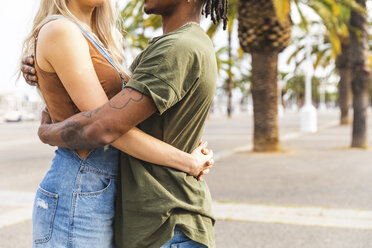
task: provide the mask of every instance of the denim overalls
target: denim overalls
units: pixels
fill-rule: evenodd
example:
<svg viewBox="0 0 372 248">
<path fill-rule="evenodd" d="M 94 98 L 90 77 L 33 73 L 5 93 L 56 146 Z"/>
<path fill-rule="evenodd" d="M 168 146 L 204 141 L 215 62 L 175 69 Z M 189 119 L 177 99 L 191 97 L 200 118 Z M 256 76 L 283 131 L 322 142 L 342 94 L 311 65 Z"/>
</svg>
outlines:
<svg viewBox="0 0 372 248">
<path fill-rule="evenodd" d="M 114 203 L 117 190 L 118 165 L 119 161 L 119 151 L 110 146 L 106 146 L 93 150 L 83 159 L 73 150 L 62 148 L 57 149 L 50 169 L 40 184 L 35 197 L 33 212 L 33 247 L 36 248 L 46 247 L 51 248 L 110 248 L 114 247 Z M 79 27 L 83 33 L 101 52 L 112 65 L 117 69 L 110 58 L 102 48 L 83 30 Z M 54 16 L 50 19 L 65 18 L 61 16 Z"/>
<path fill-rule="evenodd" d="M 108 148 L 99 148 L 91 151 L 85 159 L 81 159 L 75 151 L 64 148 L 59 148 L 55 151 L 55 155 L 52 165 L 40 185 L 37 191 L 34 204 L 33 217 L 33 247 L 68 248 L 93 248 L 97 247 L 104 248 L 114 247 L 114 231 L 113 227 L 114 215 L 114 202 L 116 194 L 119 151 L 114 148 L 109 146 Z"/>
</svg>

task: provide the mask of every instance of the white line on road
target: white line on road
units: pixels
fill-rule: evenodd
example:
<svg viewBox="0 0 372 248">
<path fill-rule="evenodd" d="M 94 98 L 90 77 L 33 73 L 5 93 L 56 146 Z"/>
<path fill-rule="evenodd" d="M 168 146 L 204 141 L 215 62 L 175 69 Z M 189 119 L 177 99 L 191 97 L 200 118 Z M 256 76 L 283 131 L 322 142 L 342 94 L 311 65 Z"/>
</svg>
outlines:
<svg viewBox="0 0 372 248">
<path fill-rule="evenodd" d="M 32 216 L 32 209 L 31 207 L 27 207 L 25 208 L 21 208 L 13 210 L 12 211 L 1 214 L 0 215 L 0 229 L 5 227 L 24 222 L 25 221 L 30 220 Z"/>
<path fill-rule="evenodd" d="M 27 192 L 4 191 L 0 191 L 0 199 L 1 199 L 0 203 L 0 207 L 16 207 L 14 206 L 21 207 L 29 207 L 33 205 L 34 197 L 35 197 L 35 193 Z"/>
<path fill-rule="evenodd" d="M 271 223 L 296 225 L 307 226 L 315 226 L 335 228 L 362 229 L 372 230 L 372 211 L 347 209 L 324 208 L 318 207 L 305 207 L 287 206 L 265 205 L 238 203 L 214 202 L 212 206 L 215 217 L 220 220 Z"/>
<path fill-rule="evenodd" d="M 35 193 L 26 192 L 4 191 L 0 191 L 0 207 L 6 207 L 6 208 L 10 207 L 14 208 L 10 211 L 4 212 L 0 215 L 0 229 L 4 227 L 9 226 L 23 222 L 32 219 L 32 210 Z"/>
</svg>

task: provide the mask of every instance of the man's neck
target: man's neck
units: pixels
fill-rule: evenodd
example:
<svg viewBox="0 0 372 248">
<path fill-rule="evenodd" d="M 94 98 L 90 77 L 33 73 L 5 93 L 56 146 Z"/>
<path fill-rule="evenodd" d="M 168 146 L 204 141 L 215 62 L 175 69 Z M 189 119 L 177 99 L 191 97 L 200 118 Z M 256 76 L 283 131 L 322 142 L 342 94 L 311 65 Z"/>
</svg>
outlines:
<svg viewBox="0 0 372 248">
<path fill-rule="evenodd" d="M 170 32 L 174 31 L 178 29 L 186 24 L 191 22 L 200 24 L 201 13 L 199 12 L 195 12 L 194 10 L 195 13 L 188 11 L 175 11 L 175 13 L 171 15 L 167 16 L 162 16 L 162 22 L 163 34 L 166 34 Z"/>
</svg>

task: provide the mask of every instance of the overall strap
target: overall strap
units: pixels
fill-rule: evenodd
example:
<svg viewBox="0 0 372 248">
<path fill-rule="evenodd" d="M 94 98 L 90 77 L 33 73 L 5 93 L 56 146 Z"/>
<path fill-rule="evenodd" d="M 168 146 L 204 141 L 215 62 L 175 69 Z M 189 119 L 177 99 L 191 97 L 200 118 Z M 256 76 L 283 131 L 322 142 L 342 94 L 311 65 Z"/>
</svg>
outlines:
<svg viewBox="0 0 372 248">
<path fill-rule="evenodd" d="M 81 31 L 85 37 L 89 39 L 91 42 L 100 52 L 105 58 L 117 71 L 122 79 L 123 87 L 124 89 L 125 81 L 123 77 L 122 74 L 110 57 L 103 47 L 100 45 L 98 43 L 93 37 L 88 34 L 86 30 L 85 30 L 73 20 L 63 16 L 59 15 L 54 15 L 47 18 L 50 20 L 61 19 L 65 19 L 70 21 L 76 25 Z"/>
</svg>

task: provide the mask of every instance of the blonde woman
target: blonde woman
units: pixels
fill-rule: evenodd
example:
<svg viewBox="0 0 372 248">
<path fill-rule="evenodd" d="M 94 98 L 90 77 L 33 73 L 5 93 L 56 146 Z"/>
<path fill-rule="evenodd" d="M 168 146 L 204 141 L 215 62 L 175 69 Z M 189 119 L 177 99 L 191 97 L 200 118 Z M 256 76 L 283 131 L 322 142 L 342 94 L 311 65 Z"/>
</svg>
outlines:
<svg viewBox="0 0 372 248">
<path fill-rule="evenodd" d="M 123 80 L 129 79 L 123 67 L 123 54 L 120 35 L 115 26 L 116 22 L 110 0 L 42 0 L 40 8 L 35 18 L 33 30 L 25 42 L 24 57 L 35 49 L 35 67 L 38 77 L 38 85 L 54 122 L 60 122 L 79 112 L 95 109 L 105 103 L 122 89 Z M 114 204 L 118 171 L 119 151 L 111 146 L 88 151 L 60 148 L 56 150 L 52 165 L 40 185 L 36 195 L 33 214 L 33 247 L 81 247 L 85 248 L 101 247 L 114 247 L 113 234 Z M 178 169 L 197 177 L 208 172 L 213 163 L 213 152 L 208 151 L 204 142 L 190 154 L 181 151 L 136 129 L 133 129 L 111 144 L 118 149 L 142 160 Z"/>
</svg>

